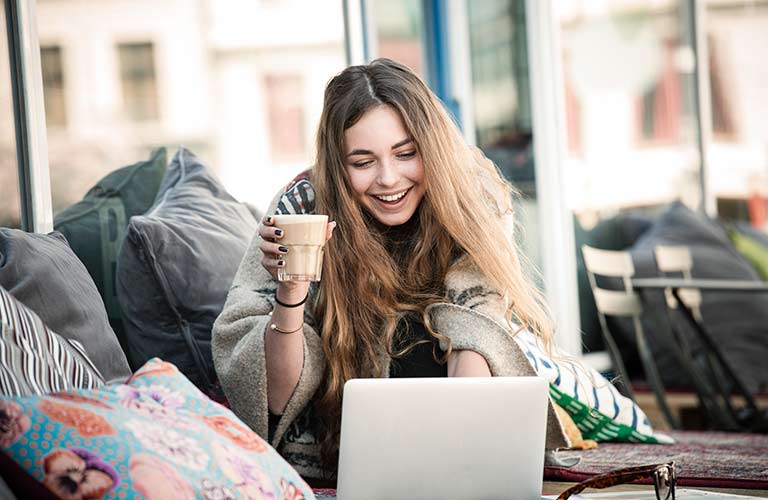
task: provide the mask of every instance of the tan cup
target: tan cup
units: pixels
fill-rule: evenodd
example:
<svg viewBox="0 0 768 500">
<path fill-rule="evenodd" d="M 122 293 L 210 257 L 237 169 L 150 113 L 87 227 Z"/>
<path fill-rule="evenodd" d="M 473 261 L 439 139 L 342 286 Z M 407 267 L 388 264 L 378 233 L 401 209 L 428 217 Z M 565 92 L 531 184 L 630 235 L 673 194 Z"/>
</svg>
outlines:
<svg viewBox="0 0 768 500">
<path fill-rule="evenodd" d="M 320 281 L 322 268 L 323 248 L 326 242 L 326 230 L 328 219 L 328 215 L 273 215 L 274 226 L 283 230 L 284 234 L 277 242 L 281 245 L 288 247 L 289 251 L 283 258 L 286 265 L 282 268 L 278 268 L 278 281 Z"/>
</svg>

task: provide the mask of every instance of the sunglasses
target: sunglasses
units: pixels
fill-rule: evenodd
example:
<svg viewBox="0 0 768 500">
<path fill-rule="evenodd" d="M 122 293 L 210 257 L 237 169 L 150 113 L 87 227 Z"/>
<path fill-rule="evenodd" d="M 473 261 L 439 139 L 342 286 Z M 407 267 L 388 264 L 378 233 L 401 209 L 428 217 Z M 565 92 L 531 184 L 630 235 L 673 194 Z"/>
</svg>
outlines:
<svg viewBox="0 0 768 500">
<path fill-rule="evenodd" d="M 598 475 L 572 486 L 559 495 L 557 500 L 566 500 L 572 495 L 577 494 L 588 488 L 602 489 L 643 479 L 652 479 L 653 481 L 657 500 L 675 500 L 676 476 L 674 462 L 669 463 L 625 468 Z"/>
</svg>

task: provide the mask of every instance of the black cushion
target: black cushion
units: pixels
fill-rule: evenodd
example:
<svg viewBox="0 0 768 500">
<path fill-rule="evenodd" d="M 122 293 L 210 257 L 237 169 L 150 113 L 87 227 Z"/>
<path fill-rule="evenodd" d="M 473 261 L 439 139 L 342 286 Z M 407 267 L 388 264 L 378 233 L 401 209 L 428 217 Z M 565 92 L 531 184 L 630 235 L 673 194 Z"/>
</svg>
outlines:
<svg viewBox="0 0 768 500">
<path fill-rule="evenodd" d="M 674 203 L 631 248 L 637 277 L 650 277 L 659 275 L 653 251 L 657 245 L 688 245 L 693 259 L 693 278 L 759 280 L 757 273 L 745 258 L 734 248 L 722 226 L 698 213 L 692 211 L 680 203 Z M 703 292 L 701 311 L 705 328 L 714 338 L 737 373 L 750 389 L 755 390 L 762 386 L 768 386 L 768 318 L 768 294 L 749 293 Z M 688 381 L 678 363 L 667 347 L 667 339 L 658 338 L 664 332 L 652 322 L 644 322 L 649 336 L 653 339 L 652 348 L 665 383 L 672 386 L 689 385 Z M 672 315 L 673 324 L 690 339 L 694 346 L 698 345 L 697 339 L 678 315 Z M 649 298 L 650 291 L 645 296 L 651 306 L 663 311 L 664 299 L 661 291 Z M 630 329 L 624 328 L 623 342 L 634 344 Z"/>
<path fill-rule="evenodd" d="M 101 180 L 87 192 L 84 199 L 60 212 L 54 219 L 54 228 L 66 237 L 72 249 L 84 264 L 94 281 L 104 301 L 110 323 L 122 344 L 125 344 L 120 309 L 116 294 L 115 277 L 117 257 L 125 236 L 128 220 L 131 216 L 143 214 L 153 203 L 167 164 L 167 154 L 165 148 L 159 148 L 151 154 L 149 159 L 115 170 Z"/>
<path fill-rule="evenodd" d="M 69 247 L 64 236 L 56 231 L 48 235 L 29 233 L 14 229 L 0 228 L 0 285 L 11 293 L 15 298 L 35 312 L 49 328 L 65 338 L 79 341 L 106 381 L 122 380 L 131 374 L 126 358 L 108 321 L 103 302 L 93 281 L 82 263 Z"/>
<path fill-rule="evenodd" d="M 232 280 L 249 243 L 257 229 L 258 223 L 246 206 L 234 199 L 193 154 L 182 147 L 169 165 L 154 204 L 147 213 L 130 219 L 126 238 L 119 256 L 117 274 L 117 293 L 122 308 L 130 363 L 135 368 L 154 356 L 158 356 L 177 365 L 184 374 L 200 387 L 206 389 L 213 380 L 213 365 L 210 350 L 211 329 L 214 321 L 221 311 Z"/>
</svg>

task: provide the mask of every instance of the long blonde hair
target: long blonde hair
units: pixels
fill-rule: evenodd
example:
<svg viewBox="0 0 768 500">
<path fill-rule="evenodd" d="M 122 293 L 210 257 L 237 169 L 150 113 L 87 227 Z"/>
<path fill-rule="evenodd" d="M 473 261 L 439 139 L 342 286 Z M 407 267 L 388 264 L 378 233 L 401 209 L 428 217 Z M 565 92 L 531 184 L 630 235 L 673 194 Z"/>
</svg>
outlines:
<svg viewBox="0 0 768 500">
<path fill-rule="evenodd" d="M 523 273 L 514 242 L 507 237 L 498 197 L 488 194 L 488 185 L 509 202 L 512 191 L 493 164 L 468 146 L 441 103 L 420 78 L 405 66 L 387 59 L 378 59 L 367 65 L 348 67 L 329 82 L 325 92 L 324 105 L 317 137 L 317 156 L 312 178 L 317 197 L 317 211 L 338 222 L 338 229 L 328 244 L 322 279 L 315 306 L 327 362 L 326 371 L 316 404 L 317 413 L 323 424 L 320 429 L 325 467 L 335 469 L 343 384 L 353 378 L 385 376 L 386 356 L 391 356 L 397 323 L 406 314 L 420 314 L 430 335 L 441 338 L 430 326 L 424 310 L 429 304 L 447 301 L 443 284 L 449 267 L 459 255 L 465 255 L 481 268 L 489 286 L 500 293 L 508 306 L 507 319 L 528 327 L 550 346 L 553 333 L 550 317 L 540 293 Z M 397 110 L 423 161 L 425 193 L 419 209 L 419 223 L 411 240 L 407 259 L 399 259 L 388 251 L 385 237 L 354 197 L 345 166 L 344 133 L 368 111 L 383 104 Z"/>
</svg>

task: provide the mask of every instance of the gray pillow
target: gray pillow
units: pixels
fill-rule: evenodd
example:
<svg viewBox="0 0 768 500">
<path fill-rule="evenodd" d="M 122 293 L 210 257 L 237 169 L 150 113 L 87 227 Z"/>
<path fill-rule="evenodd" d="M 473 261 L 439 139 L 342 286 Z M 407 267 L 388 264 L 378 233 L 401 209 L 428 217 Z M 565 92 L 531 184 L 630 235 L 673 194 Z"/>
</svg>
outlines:
<svg viewBox="0 0 768 500">
<path fill-rule="evenodd" d="M 750 280 L 759 280 L 759 276 L 748 262 L 735 248 L 720 225 L 702 215 L 692 211 L 680 203 L 674 203 L 635 244 L 631 249 L 637 277 L 650 277 L 659 275 L 653 251 L 657 245 L 686 245 L 690 248 L 694 264 L 691 275 L 695 278 Z M 705 328 L 714 338 L 741 379 L 752 390 L 768 386 L 768 318 L 768 293 L 746 293 L 704 292 L 701 309 Z M 659 332 L 653 323 L 648 322 L 645 329 L 653 339 L 652 347 L 664 381 L 671 386 L 688 385 L 688 381 L 676 360 L 666 347 L 666 339 L 658 338 Z M 673 324 L 697 345 L 697 338 L 685 322 L 677 315 L 672 315 Z M 646 295 L 657 309 L 663 312 L 664 301 L 662 293 L 654 293 L 652 298 Z M 634 344 L 630 330 L 624 329 L 623 341 Z"/>
<path fill-rule="evenodd" d="M 35 312 L 49 328 L 65 338 L 80 342 L 90 358 L 107 382 L 125 379 L 131 373 L 125 356 L 109 323 L 102 299 L 92 279 L 84 266 L 68 245 L 66 240 L 58 231 L 47 235 L 23 232 L 15 229 L 0 228 L 0 285 L 11 293 L 15 298 Z"/>
<path fill-rule="evenodd" d="M 206 389 L 215 379 L 210 347 L 212 324 L 221 311 L 235 273 L 250 241 L 257 229 L 258 222 L 245 205 L 235 200 L 191 152 L 181 147 L 168 167 L 154 204 L 147 213 L 130 219 L 126 237 L 118 259 L 117 278 L 117 294 L 122 308 L 130 363 L 135 367 L 156 356 L 173 363 L 199 387 Z"/>
</svg>

